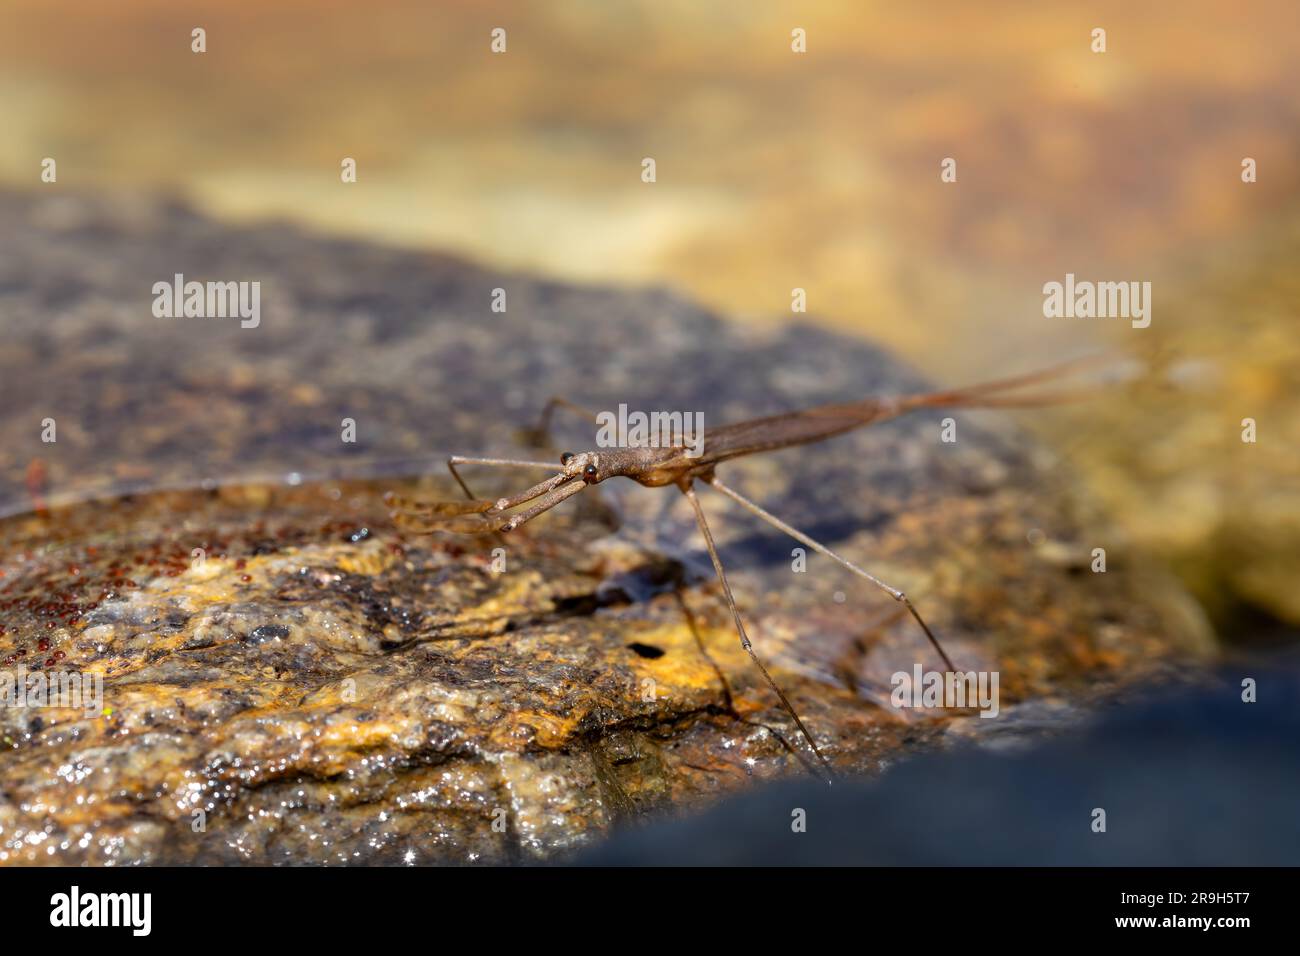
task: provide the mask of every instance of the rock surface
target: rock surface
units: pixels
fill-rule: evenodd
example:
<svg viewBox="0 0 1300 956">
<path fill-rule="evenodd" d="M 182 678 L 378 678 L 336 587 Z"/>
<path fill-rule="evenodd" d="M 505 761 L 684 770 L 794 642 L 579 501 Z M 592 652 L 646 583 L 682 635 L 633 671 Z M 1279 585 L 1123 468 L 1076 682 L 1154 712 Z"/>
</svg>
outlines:
<svg viewBox="0 0 1300 956">
<path fill-rule="evenodd" d="M 554 393 L 594 406 L 702 411 L 705 425 L 925 384 L 872 346 L 798 326 L 762 333 L 736 327 L 663 291 L 574 288 L 428 255 L 315 238 L 282 227 L 229 228 L 167 204 L 0 196 L 0 395 L 7 410 L 0 437 L 0 656 L 7 667 L 102 676 L 102 708 L 0 708 L 0 860 L 56 863 L 406 863 L 540 860 L 582 846 L 647 811 L 689 810 L 757 779 L 807 774 L 802 744 L 741 650 L 679 493 L 605 483 L 507 540 L 404 534 L 389 522 L 383 491 L 452 496 L 441 461 L 448 454 L 519 453 L 519 427 Z M 700 491 L 757 645 L 830 759 L 845 773 L 873 773 L 892 760 L 958 736 L 992 740 L 1024 707 L 1065 733 L 1077 705 L 1212 653 L 1206 630 L 1184 593 L 1135 556 L 1111 552 L 1105 575 L 1088 569 L 1108 530 L 1003 415 L 957 415 L 959 441 L 939 441 L 941 414 L 915 415 L 807 449 L 738 461 L 722 470 L 731 484 L 911 594 L 962 667 L 1000 671 L 1001 717 L 899 711 L 889 705 L 890 675 L 930 661 L 924 641 L 892 603 L 814 554 L 797 574 L 789 542 L 707 490 Z M 262 281 L 262 323 L 247 330 L 234 319 L 155 319 L 151 287 L 179 272 L 194 280 Z M 480 494 L 523 488 L 536 474 L 472 474 Z M 591 444 L 590 428 L 567 421 L 557 429 L 575 449 Z M 507 312 L 490 311 L 494 288 L 506 290 Z M 357 443 L 342 441 L 343 419 L 355 420 Z M 57 442 L 40 441 L 46 418 L 57 424 Z"/>
</svg>

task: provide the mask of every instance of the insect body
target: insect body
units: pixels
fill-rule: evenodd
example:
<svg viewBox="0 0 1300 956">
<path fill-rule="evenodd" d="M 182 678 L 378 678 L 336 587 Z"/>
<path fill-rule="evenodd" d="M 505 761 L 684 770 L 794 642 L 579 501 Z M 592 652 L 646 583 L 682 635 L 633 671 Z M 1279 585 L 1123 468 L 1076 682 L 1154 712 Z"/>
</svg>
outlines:
<svg viewBox="0 0 1300 956">
<path fill-rule="evenodd" d="M 949 672 L 957 669 L 908 596 L 774 515 L 718 479 L 716 469 L 726 461 L 744 456 L 819 442 L 924 407 L 1020 407 L 1041 405 L 1091 395 L 1091 391 L 1024 394 L 1024 387 L 1057 377 L 1066 369 L 1096 360 L 1086 360 L 1041 372 L 963 389 L 825 405 L 799 411 L 748 420 L 706 431 L 698 453 L 689 454 L 686 446 L 616 448 L 561 455 L 557 473 L 520 493 L 492 500 L 476 498 L 461 477 L 457 466 L 470 465 L 554 470 L 555 463 L 516 459 L 451 457 L 447 465 L 468 500 L 402 503 L 394 518 L 401 526 L 421 532 L 444 531 L 475 534 L 509 532 L 595 484 L 615 478 L 627 478 L 649 488 L 676 486 L 689 500 L 744 648 L 827 771 L 831 768 L 810 733 L 755 652 L 734 599 L 709 526 L 693 486 L 698 482 L 715 489 L 773 526 L 838 563 L 886 593 L 908 610 Z M 547 406 L 538 430 L 544 434 L 552 409 L 560 405 L 588 412 L 558 398 Z"/>
</svg>

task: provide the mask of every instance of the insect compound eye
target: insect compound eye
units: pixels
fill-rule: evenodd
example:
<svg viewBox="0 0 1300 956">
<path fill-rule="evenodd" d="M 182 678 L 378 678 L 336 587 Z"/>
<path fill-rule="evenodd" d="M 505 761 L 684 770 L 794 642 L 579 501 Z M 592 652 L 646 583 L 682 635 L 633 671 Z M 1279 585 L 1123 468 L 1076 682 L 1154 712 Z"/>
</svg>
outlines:
<svg viewBox="0 0 1300 956">
<path fill-rule="evenodd" d="M 583 473 L 586 478 L 591 479 L 596 477 L 598 470 L 597 466 L 594 464 L 589 464 L 584 469 Z"/>
<path fill-rule="evenodd" d="M 560 462 L 562 466 L 566 465 L 575 457 L 574 453 L 565 451 L 560 457 Z"/>
</svg>

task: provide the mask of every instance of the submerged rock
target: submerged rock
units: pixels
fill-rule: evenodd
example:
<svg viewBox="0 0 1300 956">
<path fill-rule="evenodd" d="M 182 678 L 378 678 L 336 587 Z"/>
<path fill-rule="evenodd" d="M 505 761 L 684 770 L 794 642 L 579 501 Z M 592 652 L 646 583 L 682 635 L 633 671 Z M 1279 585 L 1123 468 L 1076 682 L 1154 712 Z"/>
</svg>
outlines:
<svg viewBox="0 0 1300 956">
<path fill-rule="evenodd" d="M 519 453 L 520 428 L 556 392 L 591 406 L 700 411 L 708 425 L 812 404 L 925 387 L 915 375 L 872 346 L 798 326 L 757 335 L 662 292 L 571 288 L 441 258 L 308 237 L 283 227 L 228 228 L 175 208 L 1 198 L 0 265 L 9 328 L 0 357 L 7 416 L 0 426 L 0 655 L 5 667 L 102 680 L 102 696 L 69 708 L 0 707 L 0 860 L 57 863 L 409 863 L 538 860 L 592 843 L 616 824 L 656 811 L 687 811 L 757 780 L 809 774 L 804 745 L 739 644 L 680 493 L 605 483 L 505 539 L 409 535 L 390 522 L 382 494 L 458 495 L 439 462 L 449 453 Z M 815 446 L 727 464 L 728 482 L 911 595 L 961 667 L 1000 674 L 1000 716 L 891 707 L 892 674 L 937 666 L 923 638 L 892 601 L 813 553 L 801 572 L 795 545 L 706 489 L 700 490 L 757 648 L 832 762 L 843 773 L 874 773 L 892 759 L 954 739 L 1068 731 L 1075 709 L 1116 688 L 1192 665 L 1212 651 L 1203 624 L 1181 590 L 1133 554 L 1111 547 L 1105 574 L 1090 570 L 1092 549 L 1108 545 L 1106 525 L 1056 476 L 1047 478 L 1033 446 L 1003 416 L 955 414 L 958 442 L 940 441 L 942 413 L 915 415 Z M 153 317 L 149 288 L 175 274 L 264 282 L 261 324 Z M 537 474 L 475 472 L 469 480 L 485 496 L 526 487 Z M 590 429 L 569 423 L 557 429 L 577 449 L 591 443 Z M 39 441 L 43 418 L 57 421 L 57 443 Z M 492 313 L 493 289 L 507 289 L 508 311 Z"/>
</svg>

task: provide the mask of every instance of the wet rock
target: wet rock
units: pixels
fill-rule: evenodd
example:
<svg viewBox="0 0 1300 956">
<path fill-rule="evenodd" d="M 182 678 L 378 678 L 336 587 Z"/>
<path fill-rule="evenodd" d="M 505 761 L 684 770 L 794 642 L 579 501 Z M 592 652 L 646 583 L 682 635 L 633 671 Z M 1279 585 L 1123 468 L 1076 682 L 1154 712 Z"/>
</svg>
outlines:
<svg viewBox="0 0 1300 956">
<path fill-rule="evenodd" d="M 253 630 L 245 639 L 249 642 L 255 644 L 261 644 L 276 640 L 280 640 L 288 637 L 290 632 L 288 627 L 281 625 L 261 625 Z"/>
<path fill-rule="evenodd" d="M 591 844 L 620 822 L 695 808 L 756 781 L 809 773 L 789 720 L 740 648 L 684 502 L 676 491 L 604 484 L 499 541 L 403 533 L 390 522 L 382 494 L 458 495 L 440 464 L 448 453 L 518 453 L 519 430 L 553 393 L 593 406 L 702 411 L 707 425 L 811 404 L 924 387 L 915 374 L 872 346 L 798 326 L 758 335 L 663 292 L 572 288 L 437 257 L 309 237 L 284 227 L 230 228 L 164 205 L 143 229 L 120 226 L 117 208 L 82 199 L 72 226 L 45 229 L 39 200 L 0 196 L 0 278 L 9 326 L 0 353 L 0 389 L 10 412 L 0 424 L 0 658 L 5 666 L 102 680 L 103 698 L 50 709 L 0 708 L 0 859 L 48 863 L 423 863 L 539 860 Z M 1000 415 L 957 415 L 958 442 L 939 441 L 941 415 L 911 416 L 817 446 L 728 464 L 729 482 L 913 596 L 962 667 L 999 672 L 1003 718 L 1067 733 L 1075 710 L 1123 685 L 1190 667 L 1213 651 L 1203 624 L 1179 587 L 1132 555 L 1113 554 L 1103 575 L 1074 559 L 1106 539 L 1106 523 L 1058 477 L 1043 474 L 1032 445 Z M 901 710 L 890 705 L 891 675 L 931 661 L 924 640 L 893 603 L 813 553 L 800 573 L 789 542 L 704 488 L 703 496 L 758 649 L 839 771 L 863 774 L 992 722 L 969 711 Z M 177 274 L 264 282 L 262 324 L 153 317 L 150 287 Z M 484 496 L 519 488 L 537 476 L 474 472 L 470 483 Z M 591 445 L 590 429 L 570 421 L 557 428 L 565 445 Z M 58 442 L 40 443 L 42 419 L 58 421 Z M 508 312 L 490 312 L 494 288 L 508 290 Z M 341 420 L 356 422 L 357 443 L 342 441 Z"/>
</svg>

